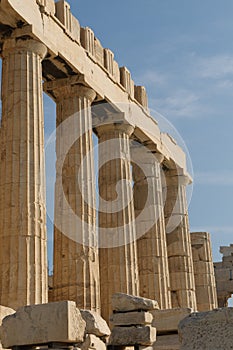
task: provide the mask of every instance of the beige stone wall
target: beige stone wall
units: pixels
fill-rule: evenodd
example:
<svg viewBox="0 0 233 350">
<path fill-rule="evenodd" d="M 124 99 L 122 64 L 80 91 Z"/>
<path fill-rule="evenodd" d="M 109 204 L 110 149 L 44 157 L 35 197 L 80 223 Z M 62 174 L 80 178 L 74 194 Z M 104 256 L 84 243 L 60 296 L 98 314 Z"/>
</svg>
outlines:
<svg viewBox="0 0 233 350">
<path fill-rule="evenodd" d="M 215 309 L 218 305 L 217 300 L 216 284 L 215 279 L 213 262 L 211 245 L 210 234 L 206 232 L 192 232 L 191 235 L 192 252 L 193 258 L 194 272 L 196 292 L 197 304 L 197 311 L 207 311 Z"/>
</svg>

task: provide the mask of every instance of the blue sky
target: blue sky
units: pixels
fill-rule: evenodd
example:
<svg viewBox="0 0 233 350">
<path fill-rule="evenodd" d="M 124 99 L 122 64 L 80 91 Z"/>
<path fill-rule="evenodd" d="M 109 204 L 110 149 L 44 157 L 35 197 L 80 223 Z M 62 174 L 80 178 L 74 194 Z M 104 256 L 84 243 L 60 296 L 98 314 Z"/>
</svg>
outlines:
<svg viewBox="0 0 233 350">
<path fill-rule="evenodd" d="M 233 220 L 232 209 L 233 187 L 233 163 L 232 159 L 233 147 L 232 133 L 233 101 L 233 45 L 231 44 L 233 35 L 233 0 L 194 0 L 143 0 L 120 0 L 116 2 L 107 0 L 96 1 L 90 0 L 69 0 L 72 12 L 79 20 L 82 26 L 88 26 L 92 28 L 104 47 L 108 47 L 115 53 L 115 57 L 120 66 L 128 66 L 137 85 L 145 85 L 148 91 L 150 108 L 160 113 L 168 119 L 180 133 L 188 148 L 193 165 L 194 177 L 193 193 L 189 209 L 191 230 L 208 231 L 212 234 L 213 251 L 214 261 L 220 260 L 219 246 L 233 243 Z M 54 119 L 47 116 L 55 113 L 54 105 L 46 97 L 45 102 L 47 133 L 49 133 Z"/>
</svg>

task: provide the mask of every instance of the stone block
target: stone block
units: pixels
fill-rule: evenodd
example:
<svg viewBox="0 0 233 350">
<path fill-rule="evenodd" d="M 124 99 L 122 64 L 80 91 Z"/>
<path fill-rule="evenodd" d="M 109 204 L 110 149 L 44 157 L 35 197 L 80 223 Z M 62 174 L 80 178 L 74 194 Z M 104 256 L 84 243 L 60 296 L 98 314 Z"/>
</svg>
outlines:
<svg viewBox="0 0 233 350">
<path fill-rule="evenodd" d="M 195 285 L 198 286 L 205 286 L 209 285 L 214 287 L 216 285 L 215 278 L 214 274 L 206 273 L 203 272 L 203 274 L 194 274 L 195 278 Z"/>
<path fill-rule="evenodd" d="M 11 309 L 12 308 L 5 307 L 1 305 L 0 306 L 0 327 L 2 324 L 2 322 L 5 317 L 11 315 L 15 313 L 15 310 Z"/>
<path fill-rule="evenodd" d="M 15 313 L 15 310 L 11 309 L 12 308 L 5 307 L 0 305 L 0 327 L 2 324 L 2 322 L 5 317 Z M 0 350 L 4 350 L 1 343 L 0 341 Z M 1 337 L 0 340 L 1 342 Z"/>
<path fill-rule="evenodd" d="M 38 5 L 42 6 L 43 12 L 45 12 L 51 15 L 55 15 L 55 4 L 54 0 L 37 0 Z"/>
<path fill-rule="evenodd" d="M 80 40 L 81 38 L 81 44 L 88 52 L 90 54 L 93 56 L 95 56 L 95 50 L 94 37 L 95 39 L 94 33 L 91 29 L 87 27 L 85 28 L 81 27 Z"/>
<path fill-rule="evenodd" d="M 180 350 L 198 350 L 202 349 L 209 350 L 224 350 L 233 348 L 233 308 L 222 308 L 207 312 L 194 313 L 180 322 L 179 327 L 179 333 L 180 339 L 182 344 Z"/>
<path fill-rule="evenodd" d="M 178 334 L 172 334 L 168 335 L 163 335 L 157 336 L 157 337 L 156 341 L 153 346 L 153 350 L 179 350 L 181 345 Z M 201 350 L 200 348 L 199 350 Z"/>
<path fill-rule="evenodd" d="M 110 50 L 105 48 L 104 51 L 104 65 L 108 72 L 113 76 L 114 72 L 114 53 Z"/>
<path fill-rule="evenodd" d="M 137 312 L 132 311 L 134 312 L 122 313 L 116 313 L 112 314 L 110 318 L 110 322 L 115 326 L 125 326 L 138 325 L 142 325 L 151 324 L 153 319 L 153 317 L 151 313 L 142 311 L 141 312 L 135 311 Z"/>
<path fill-rule="evenodd" d="M 114 60 L 113 61 L 113 76 L 114 80 L 118 83 L 120 83 L 120 72 L 118 63 Z"/>
<path fill-rule="evenodd" d="M 125 67 L 120 67 L 120 82 L 121 84 L 132 98 L 134 98 L 134 83 L 132 79 L 131 78 L 131 74 L 129 70 Z"/>
<path fill-rule="evenodd" d="M 72 38 L 73 39 L 79 43 L 80 43 L 80 33 L 81 29 L 79 21 L 77 20 L 75 16 L 71 15 L 71 32 L 70 34 Z"/>
<path fill-rule="evenodd" d="M 181 256 L 171 256 L 173 257 L 169 257 L 168 262 L 169 260 L 169 267 L 172 267 L 173 269 L 173 271 L 180 272 L 193 272 L 193 267 L 192 262 L 190 258 L 191 257 Z"/>
<path fill-rule="evenodd" d="M 193 277 L 194 277 L 193 273 L 189 272 L 184 273 L 182 272 L 171 272 L 170 275 L 170 281 L 171 285 L 174 290 L 184 290 L 186 289 L 191 290 L 193 287 L 193 281 L 194 283 Z"/>
<path fill-rule="evenodd" d="M 135 86 L 134 89 L 134 96 L 137 101 L 145 108 L 147 109 L 148 107 L 148 99 L 146 90 L 144 86 Z"/>
<path fill-rule="evenodd" d="M 114 327 L 112 331 L 111 335 L 109 339 L 109 344 L 111 345 L 118 346 L 143 345 L 148 346 L 153 344 L 156 340 L 156 329 L 153 327 L 149 326 L 145 326 L 143 327 Z"/>
<path fill-rule="evenodd" d="M 59 302 L 21 307 L 18 309 L 16 313 L 5 318 L 0 329 L 0 338 L 1 336 L 3 346 L 7 348 L 14 346 L 25 346 L 41 344 L 46 344 L 51 342 L 70 343 L 74 343 L 83 342 L 85 327 L 85 322 L 76 306 L 75 302 L 71 301 L 62 301 L 64 302 Z"/>
<path fill-rule="evenodd" d="M 97 350 L 106 350 L 106 346 L 104 342 L 96 336 L 91 334 L 90 334 L 88 335 L 87 335 L 84 342 L 80 347 L 81 350 L 88 350 L 92 349 Z"/>
<path fill-rule="evenodd" d="M 105 337 L 110 335 L 110 330 L 105 320 L 97 313 L 93 311 L 85 310 L 80 310 L 81 314 L 83 318 L 86 323 L 86 327 L 85 332 L 88 334 L 92 334 L 97 336 L 98 337 Z"/>
<path fill-rule="evenodd" d="M 194 290 L 179 290 L 175 291 L 171 291 L 171 294 L 172 304 L 174 308 L 182 308 L 186 306 L 184 305 L 188 305 L 189 304 L 186 304 L 191 302 L 191 304 L 194 309 L 195 312 L 196 310 L 196 294 Z"/>
<path fill-rule="evenodd" d="M 133 311 L 142 310 L 147 311 L 152 310 L 159 309 L 159 306 L 157 301 L 141 297 L 129 295 L 130 294 L 121 293 L 117 293 L 112 296 L 112 307 L 113 311 L 125 312 L 129 311 Z"/>
<path fill-rule="evenodd" d="M 194 264 L 194 270 L 195 274 L 209 273 L 213 273 L 214 272 L 214 268 L 212 263 L 211 262 L 199 261 L 195 261 Z"/>
<path fill-rule="evenodd" d="M 70 6 L 68 2 L 64 0 L 59 0 L 59 1 L 55 3 L 56 12 L 55 14 L 56 16 L 63 25 L 64 25 L 67 30 L 71 32 L 71 15 Z"/>
<path fill-rule="evenodd" d="M 100 42 L 96 37 L 94 40 L 95 52 L 95 56 L 98 63 L 102 66 L 104 66 L 104 50 Z"/>
<path fill-rule="evenodd" d="M 157 334 L 162 334 L 172 332 L 177 332 L 178 330 L 178 325 L 180 321 L 192 313 L 194 311 L 190 308 L 175 308 L 173 309 L 162 310 L 158 310 L 150 311 L 150 312 L 153 317 L 152 326 L 156 328 L 157 330 Z"/>
</svg>

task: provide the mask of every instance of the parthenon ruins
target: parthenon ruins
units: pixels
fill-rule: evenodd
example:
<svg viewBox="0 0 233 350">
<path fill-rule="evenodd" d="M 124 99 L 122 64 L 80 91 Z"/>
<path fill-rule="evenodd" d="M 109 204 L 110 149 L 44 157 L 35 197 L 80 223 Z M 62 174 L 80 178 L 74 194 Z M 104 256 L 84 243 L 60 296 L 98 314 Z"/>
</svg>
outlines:
<svg viewBox="0 0 233 350">
<path fill-rule="evenodd" d="M 135 85 L 127 67 L 119 67 L 111 50 L 103 47 L 91 29 L 81 27 L 78 20 L 72 15 L 68 2 L 61 0 L 0 0 L 0 46 L 2 62 L 2 113 L 0 133 L 0 242 L 0 305 L 14 310 L 37 304 L 46 304 L 52 311 L 53 302 L 75 302 L 78 309 L 99 313 L 109 324 L 109 318 L 116 309 L 112 305 L 112 296 L 121 293 L 157 301 L 160 312 L 168 310 L 176 312 L 210 311 L 218 307 L 210 235 L 205 232 L 190 233 L 186 189 L 192 180 L 187 168 L 185 153 L 171 136 L 160 131 L 157 121 L 151 117 L 145 87 Z M 43 91 L 56 102 L 56 183 L 55 187 L 53 276 L 49 290 L 48 280 L 46 222 Z M 41 343 L 22 343 L 11 340 L 6 347 L 33 345 L 37 346 Z M 98 160 L 93 150 L 93 132 L 98 138 Z M 130 342 L 120 344 L 112 340 L 109 346 L 131 346 Z M 134 343 L 140 345 L 140 349 L 149 349 L 146 345 L 151 345 L 155 339 L 150 344 Z M 96 184 L 95 168 L 98 161 L 98 184 Z M 114 332 L 118 315 L 114 313 Z M 74 304 L 64 304 L 71 310 Z M 103 344 L 93 348 L 102 349 Z"/>
</svg>

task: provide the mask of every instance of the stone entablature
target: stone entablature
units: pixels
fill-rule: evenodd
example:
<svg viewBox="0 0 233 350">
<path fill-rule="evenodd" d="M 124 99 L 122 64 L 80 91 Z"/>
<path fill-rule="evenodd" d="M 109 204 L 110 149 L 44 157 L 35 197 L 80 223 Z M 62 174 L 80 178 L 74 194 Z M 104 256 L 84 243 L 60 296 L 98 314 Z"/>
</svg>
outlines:
<svg viewBox="0 0 233 350">
<path fill-rule="evenodd" d="M 54 10 L 54 0 L 26 0 L 19 5 L 18 1 L 14 0 L 5 0 L 0 3 L 0 22 L 3 24 L 1 28 L 2 42 L 5 36 L 11 34 L 11 38 L 30 37 L 44 43 L 47 48 L 48 53 L 42 64 L 43 77 L 47 82 L 56 79 L 68 78 L 71 75 L 76 75 L 80 83 L 90 87 L 96 92 L 96 97 L 95 101 L 105 100 L 110 102 L 123 112 L 123 119 L 135 127 L 135 134 L 142 142 L 151 142 L 156 145 L 156 149 L 164 155 L 166 163 L 172 161 L 186 173 L 186 157 L 183 151 L 169 135 L 161 133 L 155 120 L 151 117 L 147 108 L 147 99 L 146 92 L 144 87 L 135 87 L 132 81 L 130 73 L 125 67 L 119 69 L 117 64 L 114 60 L 114 54 L 108 49 L 103 49 L 104 53 L 104 59 L 102 56 L 102 50 L 100 42 L 94 35 L 90 28 L 80 28 L 78 21 L 70 12 L 70 6 L 66 1 L 62 0 L 55 3 L 56 10 Z M 52 95 L 51 91 L 47 90 L 48 94 Z M 115 101 L 121 101 L 120 105 Z"/>
</svg>

